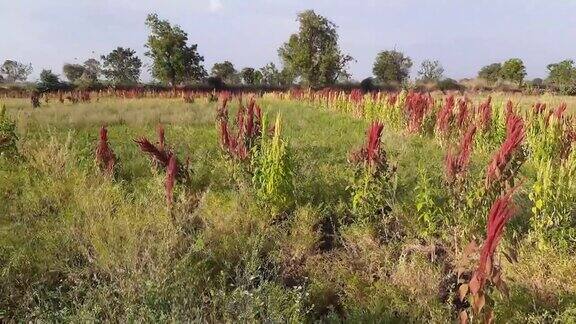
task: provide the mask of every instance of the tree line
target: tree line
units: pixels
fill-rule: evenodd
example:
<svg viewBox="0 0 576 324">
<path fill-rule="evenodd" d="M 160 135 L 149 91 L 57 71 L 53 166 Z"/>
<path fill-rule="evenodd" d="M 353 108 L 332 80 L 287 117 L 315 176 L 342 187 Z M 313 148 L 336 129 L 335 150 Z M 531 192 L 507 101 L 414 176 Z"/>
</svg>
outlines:
<svg viewBox="0 0 576 324">
<path fill-rule="evenodd" d="M 145 55 L 152 61 L 149 70 L 156 83 L 173 87 L 181 85 L 203 84 L 216 88 L 226 85 L 257 85 L 286 87 L 295 84 L 301 84 L 313 87 L 321 87 L 350 82 L 348 64 L 355 59 L 340 49 L 337 28 L 333 22 L 311 10 L 298 13 L 299 29 L 277 51 L 282 65 L 278 67 L 271 62 L 260 68 L 246 67 L 239 70 L 229 61 L 215 63 L 208 74 L 204 66 L 204 57 L 198 53 L 198 44 L 189 44 L 188 34 L 178 26 L 159 18 L 157 14 L 149 14 L 144 23 L 149 30 Z M 65 85 L 81 88 L 90 88 L 96 85 L 129 86 L 139 84 L 143 62 L 131 48 L 118 47 L 106 55 L 88 59 L 82 64 L 64 64 L 62 71 L 67 82 L 61 81 L 59 76 L 49 70 L 42 70 L 37 86 L 40 91 L 53 90 Z M 372 70 L 373 76 L 363 80 L 360 85 L 365 88 L 373 88 L 384 85 L 405 86 L 410 80 L 410 71 L 413 65 L 412 59 L 400 51 L 395 49 L 378 52 Z M 509 82 L 521 86 L 525 84 L 526 69 L 522 60 L 517 57 L 505 61 L 490 64 L 481 68 L 476 76 L 490 84 Z M 547 65 L 549 75 L 545 80 L 537 79 L 528 82 L 533 86 L 551 88 L 565 94 L 576 94 L 576 68 L 573 59 Z M 0 67 L 0 83 L 14 83 L 26 81 L 32 71 L 32 65 L 7 59 Z M 438 60 L 423 60 L 417 72 L 417 83 L 457 82 L 445 77 L 443 65 Z"/>
</svg>

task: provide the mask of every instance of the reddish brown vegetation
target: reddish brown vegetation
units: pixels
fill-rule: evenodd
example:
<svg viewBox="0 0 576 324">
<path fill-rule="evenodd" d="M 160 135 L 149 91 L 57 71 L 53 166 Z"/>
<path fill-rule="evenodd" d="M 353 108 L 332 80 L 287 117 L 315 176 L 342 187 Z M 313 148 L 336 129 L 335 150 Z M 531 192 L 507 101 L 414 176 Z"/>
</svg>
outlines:
<svg viewBox="0 0 576 324">
<path fill-rule="evenodd" d="M 366 164 L 370 166 L 376 166 L 382 163 L 386 158 L 385 152 L 381 148 L 381 137 L 383 129 L 383 124 L 380 122 L 373 122 L 371 125 L 367 134 L 367 140 L 364 146 L 358 150 L 351 153 L 349 160 L 354 163 L 362 163 Z"/>
<path fill-rule="evenodd" d="M 222 101 L 217 113 L 217 119 L 219 123 L 219 127 L 220 143 L 223 150 L 230 156 L 235 159 L 242 161 L 246 160 L 249 156 L 250 151 L 255 144 L 262 131 L 262 113 L 261 109 L 256 103 L 254 99 L 250 100 L 247 107 L 244 107 L 240 98 L 240 105 L 235 119 L 236 133 L 231 130 L 228 123 L 228 119 L 227 100 Z"/>
<path fill-rule="evenodd" d="M 488 97 L 486 101 L 481 104 L 478 108 L 477 112 L 479 117 L 479 120 L 480 130 L 484 132 L 488 132 L 490 129 L 492 122 L 492 114 L 491 97 Z"/>
<path fill-rule="evenodd" d="M 439 133 L 444 136 L 448 135 L 450 128 L 451 123 L 453 116 L 453 111 L 455 104 L 455 100 L 452 94 L 446 98 L 443 106 L 438 113 L 436 123 L 436 128 Z"/>
<path fill-rule="evenodd" d="M 422 128 L 422 124 L 425 116 L 432 106 L 433 102 L 433 98 L 428 94 L 419 93 L 415 92 L 411 92 L 407 95 L 406 102 L 406 110 L 408 117 L 408 131 L 412 133 L 416 133 L 420 132 Z"/>
<path fill-rule="evenodd" d="M 513 158 L 514 154 L 518 152 L 525 137 L 525 131 L 523 119 L 515 114 L 511 113 L 507 118 L 506 129 L 506 137 L 501 146 L 492 158 L 487 170 L 485 182 L 486 184 L 486 188 L 490 187 L 496 180 L 506 180 L 506 176 L 504 174 L 506 168 Z"/>
<path fill-rule="evenodd" d="M 470 162 L 470 158 L 472 151 L 473 142 L 474 136 L 476 132 L 476 127 L 473 125 L 471 125 L 465 134 L 461 139 L 459 146 L 456 152 L 452 154 L 452 150 L 449 150 L 447 155 L 445 159 L 445 172 L 446 178 L 449 183 L 452 183 L 456 180 L 463 177 L 464 174 L 467 170 Z"/>
<path fill-rule="evenodd" d="M 114 168 L 116 162 L 116 158 L 112 150 L 109 145 L 108 140 L 107 130 L 105 126 L 102 126 L 99 133 L 99 140 L 96 149 L 95 153 L 97 162 L 99 166 L 102 171 L 108 174 L 113 174 Z"/>
<path fill-rule="evenodd" d="M 169 161 L 166 172 L 165 186 L 167 205 L 171 208 L 173 201 L 173 191 L 176 177 L 178 173 L 178 163 L 175 155 L 170 155 Z"/>
</svg>

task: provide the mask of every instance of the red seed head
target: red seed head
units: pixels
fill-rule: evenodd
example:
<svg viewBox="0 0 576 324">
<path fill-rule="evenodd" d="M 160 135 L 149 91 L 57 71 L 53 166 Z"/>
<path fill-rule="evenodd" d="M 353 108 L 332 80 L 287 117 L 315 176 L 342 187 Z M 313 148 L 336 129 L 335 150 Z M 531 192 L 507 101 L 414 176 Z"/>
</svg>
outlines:
<svg viewBox="0 0 576 324">
<path fill-rule="evenodd" d="M 508 222 L 514 215 L 514 210 L 512 202 L 512 196 L 514 189 L 511 190 L 497 199 L 493 204 L 488 214 L 487 229 L 487 235 L 481 250 L 478 266 L 472 277 L 470 284 L 470 290 L 472 294 L 476 294 L 483 289 L 487 278 L 491 275 L 493 267 L 494 255 L 503 233 L 505 227 Z"/>
<path fill-rule="evenodd" d="M 116 160 L 116 158 L 112 150 L 109 145 L 108 141 L 107 130 L 105 126 L 102 126 L 99 133 L 99 139 L 98 144 L 96 150 L 96 159 L 101 169 L 102 170 L 109 174 L 112 174 Z"/>
<path fill-rule="evenodd" d="M 176 157 L 174 154 L 170 155 L 170 156 L 166 172 L 165 186 L 166 194 L 167 205 L 171 208 L 173 201 L 173 190 L 177 173 L 178 173 L 178 167 Z"/>
<path fill-rule="evenodd" d="M 157 130 L 158 140 L 159 150 L 163 151 L 165 148 L 165 131 L 161 123 L 157 125 Z"/>
<path fill-rule="evenodd" d="M 147 139 L 143 137 L 139 139 L 133 140 L 139 147 L 142 152 L 146 153 L 159 165 L 164 168 L 168 166 L 170 156 L 171 154 L 164 150 L 159 149 L 155 146 Z"/>
<path fill-rule="evenodd" d="M 488 187 L 501 176 L 502 172 L 511 160 L 513 156 L 519 149 L 525 137 L 525 131 L 523 119 L 516 114 L 512 114 L 507 118 L 506 133 L 506 137 L 500 148 L 498 150 L 494 155 L 488 167 L 486 177 L 486 187 Z"/>
</svg>

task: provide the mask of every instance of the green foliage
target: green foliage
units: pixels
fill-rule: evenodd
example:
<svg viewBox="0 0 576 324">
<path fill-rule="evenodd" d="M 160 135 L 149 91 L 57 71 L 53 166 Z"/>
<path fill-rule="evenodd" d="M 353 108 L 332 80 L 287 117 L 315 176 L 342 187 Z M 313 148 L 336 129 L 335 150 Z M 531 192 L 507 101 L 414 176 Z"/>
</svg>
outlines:
<svg viewBox="0 0 576 324">
<path fill-rule="evenodd" d="M 501 75 L 502 64 L 500 63 L 494 63 L 489 65 L 482 67 L 478 73 L 478 77 L 492 83 L 497 82 Z"/>
<path fill-rule="evenodd" d="M 136 56 L 136 52 L 129 48 L 118 47 L 112 51 L 107 55 L 102 55 L 101 58 L 103 61 L 103 68 L 102 73 L 112 85 L 133 85 L 139 82 L 140 70 L 142 66 L 141 60 Z"/>
<path fill-rule="evenodd" d="M 558 164 L 551 160 L 543 160 L 537 166 L 536 180 L 529 195 L 530 199 L 533 203 L 532 211 L 533 215 L 530 219 L 532 230 L 532 234 L 540 247 L 548 246 L 551 244 L 571 249 L 576 245 L 576 221 L 573 216 L 576 211 L 576 145 L 573 145 L 571 152 L 566 159 L 562 159 Z"/>
<path fill-rule="evenodd" d="M 0 76 L 3 76 L 4 82 L 11 83 L 21 81 L 25 81 L 32 72 L 32 65 L 30 64 L 27 65 L 13 60 L 6 60 L 0 67 Z"/>
<path fill-rule="evenodd" d="M 292 34 L 289 39 L 278 51 L 279 55 L 287 69 L 297 76 L 302 78 L 305 82 L 313 86 L 318 86 L 334 84 L 338 80 L 341 75 L 347 75 L 346 68 L 347 64 L 352 60 L 352 56 L 342 54 L 338 45 L 338 36 L 336 30 L 336 25 L 323 16 L 317 14 L 312 10 L 308 10 L 298 14 L 299 30 L 298 34 Z"/>
<path fill-rule="evenodd" d="M 254 175 L 253 176 L 253 184 L 255 188 L 258 199 L 266 204 L 271 209 L 273 213 L 280 213 L 290 210 L 294 205 L 294 188 L 293 177 L 294 171 L 288 144 L 280 137 L 281 129 L 280 116 L 277 116 L 274 128 L 274 135 L 270 140 L 265 130 L 262 133 L 261 142 L 258 150 L 255 150 L 253 160 Z M 265 117 L 261 125 L 267 125 Z"/>
<path fill-rule="evenodd" d="M 85 70 L 83 66 L 79 64 L 73 64 L 65 63 L 63 67 L 63 72 L 65 76 L 69 81 L 73 83 L 77 81 L 84 73 Z"/>
<path fill-rule="evenodd" d="M 418 219 L 421 225 L 421 230 L 420 234 L 425 237 L 436 236 L 440 231 L 441 226 L 443 222 L 443 213 L 438 203 L 439 191 L 433 186 L 432 181 L 429 176 L 423 168 L 418 168 L 418 180 L 415 189 L 415 198 L 414 205 L 418 215 Z"/>
<path fill-rule="evenodd" d="M 225 61 L 221 63 L 215 63 L 211 70 L 211 74 L 213 77 L 217 77 L 227 83 L 237 83 L 237 72 L 233 64 L 229 61 Z"/>
<path fill-rule="evenodd" d="M 242 69 L 240 73 L 243 83 L 249 85 L 260 84 L 262 79 L 262 74 L 260 71 L 250 67 L 246 67 Z"/>
<path fill-rule="evenodd" d="M 501 68 L 500 75 L 503 80 L 514 82 L 521 85 L 526 75 L 526 69 L 522 60 L 518 58 L 513 58 L 508 60 L 503 63 Z"/>
<path fill-rule="evenodd" d="M 6 106 L 2 105 L 0 108 L 0 157 L 5 157 L 10 158 L 16 156 L 18 152 L 17 149 L 17 145 L 18 137 L 16 133 L 16 124 L 12 121 L 6 115 Z"/>
<path fill-rule="evenodd" d="M 401 52 L 394 50 L 382 51 L 377 56 L 373 66 L 373 73 L 377 78 L 381 82 L 387 83 L 388 82 L 404 83 L 409 77 L 410 69 L 413 65 L 412 60 Z"/>
<path fill-rule="evenodd" d="M 146 25 L 150 30 L 150 34 L 146 46 L 147 50 L 146 55 L 153 60 L 151 70 L 152 74 L 155 78 L 172 86 L 175 86 L 183 82 L 188 82 L 197 81 L 204 77 L 206 73 L 202 65 L 204 58 L 198 54 L 196 44 L 187 46 L 188 36 L 179 26 L 173 26 L 166 20 L 160 20 L 156 14 L 148 14 L 146 21 Z"/>
<path fill-rule="evenodd" d="M 537 164 L 543 161 L 547 161 L 558 160 L 565 145 L 565 138 L 569 130 L 563 120 L 558 118 L 553 114 L 548 117 L 546 112 L 538 113 L 533 111 L 528 114 L 528 125 L 526 135 L 529 151 L 529 158 L 533 163 Z"/>
<path fill-rule="evenodd" d="M 293 79 L 286 79 L 287 74 L 283 71 L 279 71 L 274 63 L 270 62 L 265 66 L 260 69 L 260 72 L 262 76 L 261 82 L 265 85 L 272 86 L 288 85 L 292 83 Z"/>
<path fill-rule="evenodd" d="M 565 60 L 558 63 L 550 64 L 546 67 L 549 71 L 549 75 L 547 81 L 557 89 L 561 94 L 570 95 L 576 94 L 576 67 L 573 60 Z"/>
<path fill-rule="evenodd" d="M 41 91 L 52 91 L 60 89 L 62 87 L 62 83 L 60 82 L 59 77 L 50 70 L 42 70 L 39 81 L 37 85 L 38 90 Z"/>
<path fill-rule="evenodd" d="M 436 82 L 440 81 L 443 77 L 444 72 L 444 68 L 442 66 L 439 61 L 435 60 L 434 61 L 428 60 L 424 60 L 421 64 L 418 74 L 420 81 L 425 82 Z"/>
</svg>

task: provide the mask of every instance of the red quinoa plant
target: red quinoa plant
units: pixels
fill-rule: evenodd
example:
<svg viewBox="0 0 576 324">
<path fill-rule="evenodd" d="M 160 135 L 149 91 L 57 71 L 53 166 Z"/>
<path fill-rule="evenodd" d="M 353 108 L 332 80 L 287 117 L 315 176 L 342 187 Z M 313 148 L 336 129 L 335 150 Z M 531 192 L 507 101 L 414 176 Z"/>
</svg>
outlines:
<svg viewBox="0 0 576 324">
<path fill-rule="evenodd" d="M 151 159 L 155 167 L 162 170 L 167 170 L 172 156 L 173 156 L 177 159 L 172 149 L 166 144 L 165 135 L 165 131 L 162 125 L 160 123 L 157 127 L 157 132 L 158 140 L 156 144 L 151 143 L 147 138 L 143 137 L 134 140 L 142 152 L 147 154 Z M 189 172 L 188 165 L 183 165 L 177 162 L 178 167 L 177 178 L 183 180 L 189 178 Z"/>
<path fill-rule="evenodd" d="M 445 159 L 445 174 L 447 182 L 451 185 L 458 183 L 462 183 L 466 172 L 469 166 L 473 145 L 474 136 L 476 132 L 476 125 L 471 125 L 461 139 L 457 149 L 454 153 L 451 148 L 449 149 Z"/>
<path fill-rule="evenodd" d="M 525 137 L 525 132 L 524 123 L 521 117 L 512 113 L 507 117 L 506 128 L 506 138 L 500 147 L 493 156 L 486 171 L 485 184 L 486 189 L 492 188 L 496 185 L 502 186 L 508 181 L 512 181 L 515 174 L 523 162 L 525 157 L 522 148 L 522 144 Z"/>
<path fill-rule="evenodd" d="M 108 140 L 108 132 L 106 127 L 102 126 L 99 133 L 99 140 L 95 152 L 96 157 L 96 161 L 101 171 L 111 176 L 114 172 L 114 168 L 117 160 L 115 155 L 112 149 L 110 148 Z"/>
<path fill-rule="evenodd" d="M 453 95 L 448 95 L 450 96 L 446 97 L 443 105 L 437 115 L 436 123 L 435 127 L 440 137 L 445 138 L 449 136 L 450 129 L 453 119 L 453 112 L 455 104 L 455 100 Z"/>
<path fill-rule="evenodd" d="M 419 133 L 423 131 L 423 123 L 426 116 L 430 111 L 433 105 L 433 98 L 428 94 L 421 93 L 415 92 L 410 92 L 406 99 L 406 112 L 408 120 L 408 131 L 411 133 Z"/>
<path fill-rule="evenodd" d="M 370 127 L 367 133 L 366 143 L 358 150 L 352 152 L 349 157 L 349 162 L 355 166 L 355 172 L 352 187 L 352 212 L 362 221 L 372 220 L 379 215 L 385 215 L 390 211 L 395 190 L 395 168 L 390 165 L 385 151 L 381 145 L 381 138 L 384 125 L 380 122 L 373 122 Z"/>
<path fill-rule="evenodd" d="M 262 131 L 262 113 L 261 109 L 256 103 L 254 99 L 251 99 L 246 108 L 243 106 L 241 100 L 235 120 L 235 133 L 229 125 L 228 120 L 227 100 L 223 101 L 218 109 L 217 117 L 219 125 L 220 145 L 227 155 L 234 160 L 242 162 L 247 160 L 253 147 L 257 144 Z"/>
<path fill-rule="evenodd" d="M 473 319 L 481 319 L 483 315 L 483 321 L 490 323 L 494 321 L 493 304 L 493 300 L 489 297 L 494 287 L 507 297 L 508 289 L 502 278 L 501 266 L 495 258 L 496 251 L 506 225 L 513 216 L 514 210 L 512 196 L 515 189 L 514 187 L 495 200 L 490 209 L 488 215 L 485 240 L 480 251 L 480 256 L 475 269 L 469 282 L 459 286 L 459 299 L 462 301 L 467 298 L 471 306 L 472 311 L 470 314 L 464 309 L 460 310 L 459 318 L 461 323 L 467 323 L 470 315 Z M 507 258 L 512 259 L 509 255 Z"/>
</svg>

